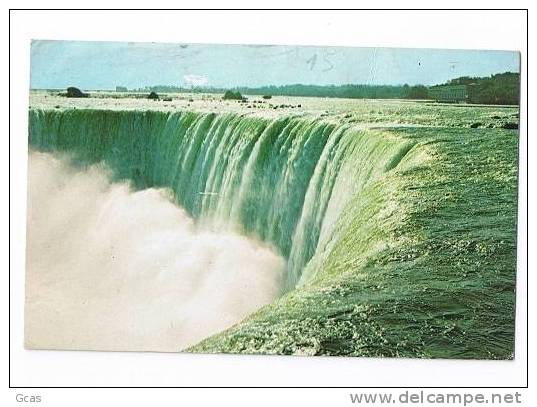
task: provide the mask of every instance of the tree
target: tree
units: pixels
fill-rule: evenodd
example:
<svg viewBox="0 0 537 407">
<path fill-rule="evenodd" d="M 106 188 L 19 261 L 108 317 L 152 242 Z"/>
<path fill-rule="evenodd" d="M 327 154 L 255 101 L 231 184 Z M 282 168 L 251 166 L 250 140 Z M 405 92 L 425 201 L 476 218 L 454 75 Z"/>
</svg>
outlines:
<svg viewBox="0 0 537 407">
<path fill-rule="evenodd" d="M 244 99 L 240 92 L 236 91 L 236 92 L 229 90 L 225 92 L 223 98 L 225 100 L 240 100 Z"/>
</svg>

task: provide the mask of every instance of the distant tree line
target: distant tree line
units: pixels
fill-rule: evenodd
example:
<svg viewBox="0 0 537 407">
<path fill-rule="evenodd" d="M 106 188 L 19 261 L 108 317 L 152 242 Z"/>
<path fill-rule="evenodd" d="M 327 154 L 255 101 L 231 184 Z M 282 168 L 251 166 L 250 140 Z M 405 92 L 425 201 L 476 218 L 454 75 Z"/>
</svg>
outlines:
<svg viewBox="0 0 537 407">
<path fill-rule="evenodd" d="M 213 93 L 224 93 L 229 92 L 227 98 L 233 94 L 250 95 L 281 96 L 294 96 L 340 98 L 397 99 L 430 99 L 427 86 L 421 85 L 411 86 L 407 84 L 401 85 L 374 85 L 356 84 L 334 85 L 314 85 L 292 84 L 280 86 L 265 86 L 253 88 L 249 87 L 236 87 L 232 89 L 213 87 L 193 87 L 189 88 L 165 85 L 157 85 L 134 90 L 141 92 L 147 92 L 170 93 L 174 92 Z M 519 89 L 520 77 L 519 73 L 506 72 L 488 77 L 460 77 L 435 86 L 458 85 L 468 85 L 468 101 L 472 103 L 491 104 L 519 104 Z"/>
<path fill-rule="evenodd" d="M 341 98 L 360 98 L 383 99 L 403 98 L 414 99 L 427 99 L 427 88 L 422 85 L 412 86 L 406 85 L 361 85 L 357 84 L 335 85 L 314 85 L 292 84 L 294 85 L 272 86 L 266 86 L 253 88 L 247 87 L 236 87 L 232 89 L 212 87 L 196 87 L 188 88 L 165 85 L 159 85 L 146 87 L 133 90 L 139 92 L 150 92 L 167 93 L 178 92 L 182 93 L 186 92 L 201 93 L 227 93 L 226 99 L 233 99 L 232 94 L 253 95 L 278 96 L 295 96 Z"/>
<path fill-rule="evenodd" d="M 450 80 L 447 84 L 454 85 L 467 85 L 469 100 L 472 103 L 487 104 L 504 104 L 515 105 L 519 103 L 520 93 L 520 73 L 515 73 L 507 72 L 505 73 L 497 74 L 490 77 L 462 77 Z"/>
</svg>

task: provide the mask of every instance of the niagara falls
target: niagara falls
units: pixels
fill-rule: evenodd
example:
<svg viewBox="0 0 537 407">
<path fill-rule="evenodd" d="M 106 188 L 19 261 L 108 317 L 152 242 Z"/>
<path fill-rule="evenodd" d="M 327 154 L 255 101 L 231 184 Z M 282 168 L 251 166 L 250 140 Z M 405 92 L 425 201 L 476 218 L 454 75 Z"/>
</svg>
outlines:
<svg viewBox="0 0 537 407">
<path fill-rule="evenodd" d="M 163 66 L 161 86 L 136 49 L 152 49 L 150 45 L 39 41 L 32 45 L 32 82 L 28 110 L 28 180 L 25 327 L 25 347 L 31 349 L 174 352 L 276 355 L 513 360 L 515 339 L 519 119 L 517 53 L 493 51 L 485 55 L 502 62 L 504 70 L 475 68 L 473 76 L 455 75 L 448 69 L 429 79 L 421 74 L 428 61 L 450 61 L 456 51 L 387 50 L 412 66 L 416 52 L 423 58 L 412 75 L 392 69 L 379 83 L 368 82 L 359 58 L 383 58 L 371 49 L 340 49 L 337 72 L 305 70 L 300 55 L 323 54 L 324 49 L 301 47 L 274 59 L 284 68 L 292 54 L 301 66 L 269 73 L 260 55 L 275 50 L 240 46 L 162 45 L 174 67 L 191 60 L 199 69 L 168 80 Z M 74 57 L 67 61 L 67 51 L 101 57 L 106 75 L 96 74 Z M 213 60 L 221 52 L 240 62 L 242 76 Z M 457 53 L 471 68 L 483 55 L 481 50 Z M 122 59 L 127 72 L 108 67 L 111 49 Z M 135 62 L 140 60 L 140 70 L 154 79 L 148 84 L 138 77 Z M 341 65 L 358 67 L 353 83 Z M 79 67 L 75 74 L 69 60 Z"/>
</svg>

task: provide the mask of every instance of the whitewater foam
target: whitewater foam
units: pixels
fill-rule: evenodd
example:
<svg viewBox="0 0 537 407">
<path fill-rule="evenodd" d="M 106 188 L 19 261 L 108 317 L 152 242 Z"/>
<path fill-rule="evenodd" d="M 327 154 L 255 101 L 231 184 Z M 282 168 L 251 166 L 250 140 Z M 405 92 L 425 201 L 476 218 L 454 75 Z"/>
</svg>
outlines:
<svg viewBox="0 0 537 407">
<path fill-rule="evenodd" d="M 278 297 L 285 261 L 264 244 L 230 232 L 201 229 L 185 211 L 170 201 L 171 193 L 164 189 L 147 189 L 135 192 L 125 183 L 111 183 L 109 170 L 101 163 L 82 170 L 69 166 L 67 157 L 31 151 L 29 158 L 29 175 L 26 298 L 26 346 L 31 348 L 114 350 L 178 351 L 233 325 Z"/>
</svg>

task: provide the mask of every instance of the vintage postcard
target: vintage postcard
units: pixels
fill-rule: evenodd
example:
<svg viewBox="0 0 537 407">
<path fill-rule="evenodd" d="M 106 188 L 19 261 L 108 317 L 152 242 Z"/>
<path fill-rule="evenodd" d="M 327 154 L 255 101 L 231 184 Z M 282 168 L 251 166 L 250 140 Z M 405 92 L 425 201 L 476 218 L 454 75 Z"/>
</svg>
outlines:
<svg viewBox="0 0 537 407">
<path fill-rule="evenodd" d="M 31 82 L 29 112 L 29 153 L 25 341 L 29 349 L 93 350 L 470 359 L 512 359 L 514 355 L 520 54 L 512 51 L 96 42 L 33 40 L 31 47 Z"/>
</svg>

